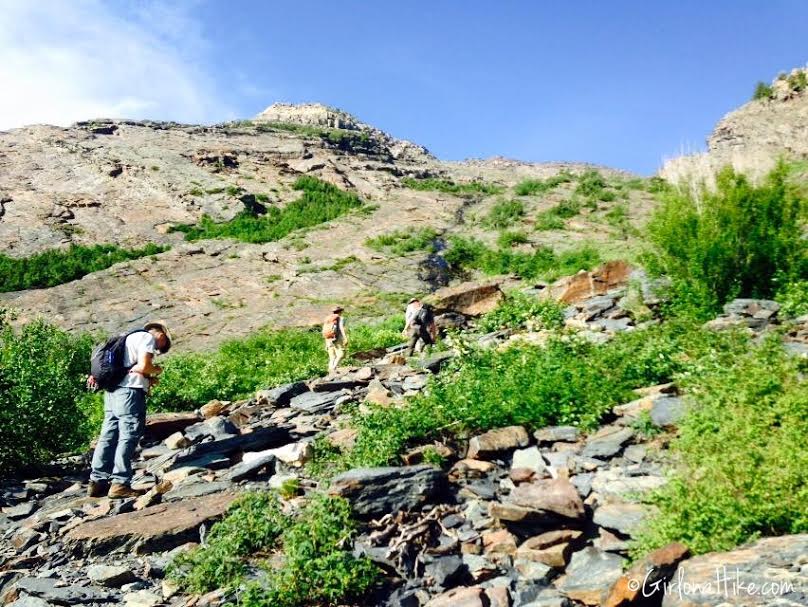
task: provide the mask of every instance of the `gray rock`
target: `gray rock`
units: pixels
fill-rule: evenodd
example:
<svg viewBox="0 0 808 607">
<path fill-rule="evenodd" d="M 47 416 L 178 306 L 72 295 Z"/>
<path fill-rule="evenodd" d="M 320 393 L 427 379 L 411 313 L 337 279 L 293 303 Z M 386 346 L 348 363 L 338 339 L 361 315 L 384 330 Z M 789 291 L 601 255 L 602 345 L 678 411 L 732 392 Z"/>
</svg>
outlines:
<svg viewBox="0 0 808 607">
<path fill-rule="evenodd" d="M 224 480 L 222 481 L 208 481 L 184 483 L 169 491 L 163 495 L 163 500 L 167 502 L 200 497 L 229 490 L 232 486 L 232 482 Z"/>
<path fill-rule="evenodd" d="M 201 422 L 191 425 L 185 429 L 184 434 L 187 439 L 193 442 L 197 442 L 207 437 L 211 437 L 215 439 L 222 439 L 238 434 L 238 430 L 233 423 L 223 416 L 215 416 Z"/>
<path fill-rule="evenodd" d="M 598 433 L 593 437 L 588 440 L 582 452 L 583 457 L 602 458 L 609 458 L 619 453 L 625 443 L 629 441 L 634 435 L 634 431 L 629 428 L 618 428 L 610 427 Z"/>
<path fill-rule="evenodd" d="M 573 554 L 565 575 L 556 586 L 571 599 L 589 604 L 599 604 L 601 595 L 605 592 L 614 584 L 621 575 L 624 559 L 615 554 L 603 552 L 591 546 Z"/>
<path fill-rule="evenodd" d="M 136 580 L 136 577 L 128 567 L 97 564 L 98 565 L 91 565 L 87 570 L 87 576 L 92 582 L 109 587 L 120 587 Z"/>
<path fill-rule="evenodd" d="M 114 595 L 109 592 L 91 587 L 70 586 L 56 587 L 57 580 L 49 578 L 33 578 L 29 577 L 20 579 L 16 585 L 18 589 L 38 598 L 61 605 L 71 605 L 85 603 L 108 602 L 114 600 Z"/>
<path fill-rule="evenodd" d="M 280 446 L 289 442 L 289 433 L 285 428 L 271 427 L 256 428 L 253 432 L 228 438 L 197 444 L 180 451 L 173 459 L 170 467 L 177 467 L 184 466 L 193 461 L 205 456 L 223 457 L 237 451 L 257 451 Z"/>
<path fill-rule="evenodd" d="M 307 385 L 303 382 L 294 382 L 266 390 L 259 391 L 256 396 L 260 400 L 264 400 L 269 404 L 279 407 L 285 407 L 289 405 L 292 398 L 308 391 Z"/>
<path fill-rule="evenodd" d="M 547 444 L 557 442 L 576 442 L 580 435 L 579 429 L 573 426 L 549 426 L 538 430 L 534 432 L 534 436 L 539 444 Z"/>
<path fill-rule="evenodd" d="M 499 570 L 498 566 L 485 557 L 480 555 L 470 554 L 462 554 L 462 561 L 473 581 L 478 582 L 484 581 L 498 574 Z"/>
<path fill-rule="evenodd" d="M 572 604 L 569 599 L 557 591 L 552 589 L 544 589 L 537 593 L 534 599 L 527 603 L 517 604 L 519 603 L 514 603 L 514 607 L 572 607 Z"/>
<path fill-rule="evenodd" d="M 6 607 L 51 607 L 52 604 L 40 598 L 27 596 L 28 597 L 22 597 L 8 604 Z"/>
<path fill-rule="evenodd" d="M 667 395 L 663 395 L 654 399 L 650 414 L 651 420 L 657 427 L 664 428 L 675 426 L 681 420 L 685 413 L 685 404 L 682 398 L 675 396 Z"/>
<path fill-rule="evenodd" d="M 425 565 L 424 572 L 424 577 L 431 578 L 435 586 L 443 588 L 450 588 L 457 582 L 464 572 L 464 566 L 463 561 L 460 556 L 453 555 L 437 558 Z"/>
<path fill-rule="evenodd" d="M 547 468 L 541 453 L 537 447 L 533 446 L 525 449 L 518 449 L 514 451 L 512 463 L 512 469 L 519 468 L 526 468 L 535 471 L 537 476 L 542 476 Z"/>
<path fill-rule="evenodd" d="M 263 455 L 239 463 L 231 468 L 228 472 L 226 478 L 231 481 L 235 482 L 255 476 L 261 469 L 271 464 L 275 459 L 275 455 L 269 451 L 259 452 Z"/>
<path fill-rule="evenodd" d="M 443 365 L 455 356 L 454 351 L 446 351 L 437 353 L 429 357 L 416 362 L 415 366 L 425 369 L 433 373 L 439 372 Z"/>
<path fill-rule="evenodd" d="M 441 490 L 444 478 L 443 472 L 430 466 L 416 466 L 371 468 L 354 469 L 337 476 L 332 480 L 329 493 L 347 498 L 351 501 L 354 511 L 361 515 L 378 515 L 410 509 L 423 504 Z"/>
<path fill-rule="evenodd" d="M 293 409 L 303 411 L 314 414 L 324 413 L 332 409 L 340 395 L 340 392 L 323 392 L 319 393 L 311 392 L 306 392 L 291 399 L 290 406 Z"/>
<path fill-rule="evenodd" d="M 642 462 L 645 458 L 647 453 L 647 448 L 642 445 L 631 445 L 625 448 L 623 455 L 626 459 L 634 463 L 638 463 Z"/>
<path fill-rule="evenodd" d="M 608 503 L 602 505 L 595 510 L 593 519 L 596 524 L 627 536 L 633 535 L 639 528 L 647 515 L 648 511 L 646 507 L 640 504 L 628 503 Z"/>
<path fill-rule="evenodd" d="M 594 473 L 581 473 L 570 478 L 570 482 L 575 486 L 582 498 L 586 498 L 591 493 L 592 487 L 592 482 L 594 477 Z"/>
<path fill-rule="evenodd" d="M 38 509 L 38 504 L 34 501 L 28 501 L 12 506 L 7 506 L 2 509 L 3 514 L 10 520 L 18 520 L 26 518 Z"/>
<path fill-rule="evenodd" d="M 408 376 L 404 379 L 402 386 L 404 390 L 409 391 L 419 391 L 423 389 L 426 385 L 428 381 L 428 376 L 423 374 L 416 375 Z"/>
</svg>

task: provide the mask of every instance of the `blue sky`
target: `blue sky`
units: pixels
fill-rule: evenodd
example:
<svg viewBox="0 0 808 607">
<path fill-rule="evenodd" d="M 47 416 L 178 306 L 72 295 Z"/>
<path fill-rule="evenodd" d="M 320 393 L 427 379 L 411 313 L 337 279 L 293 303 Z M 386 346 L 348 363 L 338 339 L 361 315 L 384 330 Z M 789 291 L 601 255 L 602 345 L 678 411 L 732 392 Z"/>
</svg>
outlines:
<svg viewBox="0 0 808 607">
<path fill-rule="evenodd" d="M 280 2 L 236 1 L 137 2 L 89 0 L 0 0 L 0 90 L 16 92 L 0 102 L 0 129 L 35 122 L 67 123 L 78 119 L 105 116 L 142 117 L 210 122 L 252 116 L 274 101 L 317 101 L 337 106 L 394 135 L 421 143 L 442 159 L 500 155 L 532 161 L 570 160 L 594 162 L 650 175 L 665 157 L 700 148 L 719 117 L 748 100 L 756 82 L 808 62 L 808 2 L 797 0 L 652 1 L 502 2 L 458 1 L 361 2 L 353 0 Z"/>
</svg>

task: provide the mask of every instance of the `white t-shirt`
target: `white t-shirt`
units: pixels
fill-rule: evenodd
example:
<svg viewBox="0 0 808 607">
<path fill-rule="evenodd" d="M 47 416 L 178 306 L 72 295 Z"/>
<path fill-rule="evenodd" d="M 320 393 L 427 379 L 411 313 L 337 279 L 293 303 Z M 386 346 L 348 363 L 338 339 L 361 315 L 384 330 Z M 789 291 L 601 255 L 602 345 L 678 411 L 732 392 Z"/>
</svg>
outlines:
<svg viewBox="0 0 808 607">
<path fill-rule="evenodd" d="M 137 332 L 127 337 L 125 344 L 126 348 L 123 362 L 125 367 L 128 367 L 136 365 L 144 353 L 158 354 L 154 336 L 148 332 Z M 128 373 L 119 384 L 120 387 L 140 388 L 145 390 L 149 390 L 149 382 L 147 378 L 140 374 L 134 373 Z"/>
</svg>

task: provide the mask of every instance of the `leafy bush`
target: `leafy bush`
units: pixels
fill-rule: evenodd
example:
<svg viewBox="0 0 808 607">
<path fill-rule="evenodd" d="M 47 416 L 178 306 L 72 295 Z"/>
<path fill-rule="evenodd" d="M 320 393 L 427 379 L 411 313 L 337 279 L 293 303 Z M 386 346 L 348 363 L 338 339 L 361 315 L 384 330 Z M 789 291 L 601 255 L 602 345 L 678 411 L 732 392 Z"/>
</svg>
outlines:
<svg viewBox="0 0 808 607">
<path fill-rule="evenodd" d="M 734 333 L 714 333 L 686 322 L 670 322 L 647 330 L 618 335 L 605 345 L 596 345 L 569 337 L 552 337 L 544 347 L 516 345 L 504 350 L 474 350 L 453 363 L 454 367 L 434 379 L 428 391 L 397 408 L 373 407 L 369 413 L 353 418 L 359 432 L 354 449 L 337 458 L 335 469 L 390 464 L 409 446 L 429 440 L 467 434 L 518 423 L 532 429 L 549 424 L 572 424 L 590 429 L 615 405 L 635 398 L 632 389 L 687 377 L 727 364 L 746 347 L 745 338 Z"/>
<path fill-rule="evenodd" d="M 581 204 L 577 198 L 572 198 L 559 203 L 554 207 L 540 213 L 537 218 L 536 225 L 536 230 L 542 230 L 563 229 L 565 226 L 565 219 L 573 217 L 580 212 Z"/>
<path fill-rule="evenodd" d="M 87 336 L 76 337 L 40 320 L 26 324 L 16 331 L 6 324 L 6 314 L 0 309 L 0 475 L 6 475 L 24 467 L 48 461 L 57 455 L 80 447 L 86 441 L 88 429 L 85 407 L 88 403 L 88 396 L 84 389 L 92 343 Z"/>
<path fill-rule="evenodd" d="M 544 329 L 561 328 L 563 324 L 563 309 L 553 300 L 540 300 L 535 297 L 515 291 L 508 294 L 504 300 L 492 311 L 483 316 L 478 325 L 479 330 L 486 332 L 507 328 L 516 329 L 531 325 L 532 329 Z"/>
<path fill-rule="evenodd" d="M 480 181 L 475 181 L 464 183 L 456 183 L 449 179 L 428 178 L 422 179 L 406 178 L 402 180 L 403 185 L 412 189 L 423 191 L 439 191 L 443 193 L 465 195 L 476 194 L 491 195 L 500 193 L 505 189 L 500 186 Z"/>
<path fill-rule="evenodd" d="M 803 315 L 808 314 L 808 280 L 801 280 L 790 282 L 783 286 L 777 293 L 776 298 L 781 305 L 780 313 L 781 317 L 797 317 Z"/>
<path fill-rule="evenodd" d="M 799 92 L 808 89 L 808 74 L 805 70 L 801 70 L 787 77 L 787 81 L 790 89 L 794 92 Z"/>
<path fill-rule="evenodd" d="M 246 242 L 259 243 L 275 241 L 300 228 L 315 226 L 334 219 L 362 205 L 361 200 L 354 194 L 343 191 L 335 186 L 310 176 L 302 176 L 293 184 L 293 188 L 302 192 L 302 196 L 281 209 L 274 207 L 269 207 L 264 215 L 255 215 L 245 210 L 229 221 L 216 224 L 209 215 L 204 215 L 197 226 L 183 225 L 174 226 L 171 230 L 185 233 L 186 240 L 194 240 L 218 238 L 232 238 Z"/>
<path fill-rule="evenodd" d="M 151 243 L 139 249 L 124 249 L 114 245 L 96 245 L 92 246 L 72 245 L 66 249 L 54 249 L 23 258 L 15 258 L 0 254 L 0 292 L 4 292 L 36 288 L 46 288 L 76 280 L 88 274 L 105 269 L 117 263 L 160 253 L 165 251 L 169 248 Z"/>
<path fill-rule="evenodd" d="M 596 170 L 590 169 L 580 175 L 575 192 L 590 199 L 599 199 L 607 187 L 607 183 L 604 177 Z"/>
<path fill-rule="evenodd" d="M 757 83 L 753 95 L 753 100 L 757 100 L 768 99 L 772 98 L 774 92 L 773 87 L 762 81 Z"/>
<path fill-rule="evenodd" d="M 365 244 L 374 250 L 386 252 L 396 255 L 403 255 L 417 251 L 435 251 L 435 242 L 438 236 L 438 232 L 433 228 L 409 228 L 405 230 L 396 230 L 367 240 Z"/>
<path fill-rule="evenodd" d="M 490 228 L 500 229 L 508 227 L 515 223 L 524 216 L 525 212 L 524 204 L 518 200 L 499 200 L 491 209 L 482 223 Z"/>
<path fill-rule="evenodd" d="M 502 231 L 497 238 L 497 245 L 501 248 L 510 248 L 514 246 L 528 243 L 528 236 L 522 231 Z"/>
<path fill-rule="evenodd" d="M 447 262 L 456 270 L 479 270 L 488 275 L 513 274 L 529 279 L 541 278 L 551 280 L 563 275 L 575 273 L 582 269 L 589 269 L 600 263 L 600 254 L 594 249 L 587 246 L 557 254 L 547 247 L 540 247 L 531 253 L 501 248 L 496 250 L 488 247 L 479 240 L 455 236 L 449 239 L 449 247 L 444 256 Z"/>
<path fill-rule="evenodd" d="M 715 366 L 706 373 L 695 374 L 683 383 L 689 389 L 697 406 L 691 408 L 680 426 L 680 435 L 673 446 L 682 463 L 674 478 L 651 499 L 661 509 L 640 537 L 634 549 L 636 555 L 673 541 L 681 541 L 696 553 L 727 550 L 759 536 L 808 533 L 808 453 L 804 446 L 808 428 L 805 405 L 808 400 L 808 385 L 800 377 L 796 361 L 785 354 L 778 339 L 774 338 L 726 365 Z"/>
<path fill-rule="evenodd" d="M 564 183 L 568 183 L 572 181 L 573 175 L 567 171 L 563 170 L 557 174 L 546 179 L 527 179 L 522 181 L 516 185 L 514 191 L 516 195 L 526 196 L 529 195 L 543 194 L 554 189 Z"/>
<path fill-rule="evenodd" d="M 788 167 L 781 163 L 768 176 L 762 185 L 754 186 L 743 176 L 728 168 L 718 174 L 715 192 L 703 189 L 699 197 L 683 189 L 665 194 L 647 226 L 649 238 L 654 247 L 654 253 L 646 257 L 646 263 L 654 273 L 668 275 L 674 282 L 675 300 L 705 316 L 715 313 L 724 302 L 736 297 L 771 297 L 780 285 L 808 277 L 808 241 L 802 237 L 802 223 L 808 209 L 807 199 L 787 181 Z"/>
<path fill-rule="evenodd" d="M 164 364 L 164 372 L 150 399 L 150 406 L 160 411 L 175 411 L 195 408 L 213 399 L 231 400 L 250 396 L 259 390 L 324 374 L 327 366 L 327 357 L 319 329 L 288 329 L 259 331 L 245 338 L 226 341 L 215 352 L 180 354 L 169 357 Z M 403 315 L 397 315 L 380 322 L 353 326 L 348 322 L 349 353 L 390 346 L 400 343 L 403 326 Z"/>
</svg>

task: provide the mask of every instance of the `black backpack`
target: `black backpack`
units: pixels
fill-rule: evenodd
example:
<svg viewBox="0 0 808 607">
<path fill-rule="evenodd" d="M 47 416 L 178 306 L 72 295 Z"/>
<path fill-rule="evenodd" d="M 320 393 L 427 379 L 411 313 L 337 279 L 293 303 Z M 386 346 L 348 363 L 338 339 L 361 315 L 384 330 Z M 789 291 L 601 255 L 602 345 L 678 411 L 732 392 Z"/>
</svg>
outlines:
<svg viewBox="0 0 808 607">
<path fill-rule="evenodd" d="M 124 365 L 126 345 L 126 339 L 134 333 L 145 332 L 144 330 L 137 330 L 129 333 L 111 337 L 104 343 L 96 348 L 92 353 L 91 360 L 90 374 L 96 387 L 109 391 L 115 390 L 131 368 Z"/>
<path fill-rule="evenodd" d="M 428 305 L 423 305 L 418 311 L 413 319 L 413 323 L 424 327 L 428 327 L 433 321 L 433 315 L 431 310 Z"/>
</svg>

